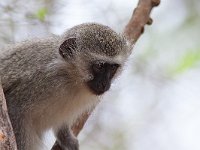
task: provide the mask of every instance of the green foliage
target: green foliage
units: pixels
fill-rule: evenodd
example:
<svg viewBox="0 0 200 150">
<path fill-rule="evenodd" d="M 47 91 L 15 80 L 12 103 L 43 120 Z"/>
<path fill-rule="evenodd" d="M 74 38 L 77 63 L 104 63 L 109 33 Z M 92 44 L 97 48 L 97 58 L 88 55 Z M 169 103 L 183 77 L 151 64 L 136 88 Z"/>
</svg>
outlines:
<svg viewBox="0 0 200 150">
<path fill-rule="evenodd" d="M 172 76 L 180 74 L 195 66 L 200 60 L 200 49 L 199 49 L 195 51 L 190 52 L 192 51 L 188 51 L 177 63 L 178 64 L 172 65 L 175 66 L 170 69 L 170 75 L 172 75 Z"/>
<path fill-rule="evenodd" d="M 36 13 L 36 15 L 35 13 L 36 18 L 42 22 L 44 22 L 47 14 L 48 12 L 47 8 L 40 8 Z"/>
</svg>

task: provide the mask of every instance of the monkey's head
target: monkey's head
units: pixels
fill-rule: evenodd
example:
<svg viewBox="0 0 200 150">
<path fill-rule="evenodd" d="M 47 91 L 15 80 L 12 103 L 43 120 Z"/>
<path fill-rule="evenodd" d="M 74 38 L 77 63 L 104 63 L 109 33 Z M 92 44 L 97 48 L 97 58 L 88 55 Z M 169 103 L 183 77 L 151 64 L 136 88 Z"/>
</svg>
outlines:
<svg viewBox="0 0 200 150">
<path fill-rule="evenodd" d="M 118 34 L 110 28 L 106 26 L 98 24 L 92 23 L 87 24 L 82 24 L 74 27 L 69 30 L 63 34 L 61 44 L 59 49 L 59 53 L 67 64 L 71 66 L 70 74 L 77 84 L 80 83 L 87 87 L 92 93 L 96 95 L 100 95 L 109 90 L 111 83 L 112 79 L 116 77 L 116 75 L 120 71 L 131 52 L 131 48 L 127 41 L 122 35 Z"/>
</svg>

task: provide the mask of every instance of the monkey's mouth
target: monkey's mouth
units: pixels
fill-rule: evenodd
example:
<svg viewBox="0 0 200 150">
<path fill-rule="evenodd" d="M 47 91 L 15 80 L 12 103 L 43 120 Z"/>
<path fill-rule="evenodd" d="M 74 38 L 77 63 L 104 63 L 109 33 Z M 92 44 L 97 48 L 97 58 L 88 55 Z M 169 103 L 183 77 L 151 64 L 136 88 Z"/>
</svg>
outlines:
<svg viewBox="0 0 200 150">
<path fill-rule="evenodd" d="M 105 82 L 97 83 L 93 82 L 93 79 L 91 82 L 90 80 L 87 84 L 91 92 L 96 95 L 102 95 L 103 94 L 110 89 L 110 83 L 103 83 Z"/>
</svg>

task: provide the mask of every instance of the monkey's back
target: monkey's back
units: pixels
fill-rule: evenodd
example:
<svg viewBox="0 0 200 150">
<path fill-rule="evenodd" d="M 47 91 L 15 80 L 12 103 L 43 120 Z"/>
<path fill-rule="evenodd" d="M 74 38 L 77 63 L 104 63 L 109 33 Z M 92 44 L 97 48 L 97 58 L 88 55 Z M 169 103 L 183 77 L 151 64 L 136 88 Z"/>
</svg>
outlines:
<svg viewBox="0 0 200 150">
<path fill-rule="evenodd" d="M 20 106 L 22 105 L 19 101 L 23 101 L 24 97 L 28 97 L 34 95 L 32 94 L 35 94 L 30 92 L 34 90 L 29 89 L 29 87 L 33 87 L 38 88 L 40 80 L 45 79 L 47 75 L 48 77 L 48 72 L 44 73 L 46 69 L 51 62 L 58 57 L 57 53 L 58 49 L 58 42 L 59 41 L 54 38 L 50 38 L 46 39 L 35 39 L 27 41 L 22 42 L 14 45 L 10 45 L 4 49 L 0 51 L 0 74 L 1 80 L 5 95 L 9 106 L 9 102 L 14 103 L 16 102 L 16 106 Z M 22 95 L 22 93 L 27 95 L 26 96 Z M 34 85 L 34 84 L 38 84 L 38 85 Z M 41 77 L 41 79 L 38 78 Z M 35 81 L 36 83 L 33 82 Z"/>
</svg>

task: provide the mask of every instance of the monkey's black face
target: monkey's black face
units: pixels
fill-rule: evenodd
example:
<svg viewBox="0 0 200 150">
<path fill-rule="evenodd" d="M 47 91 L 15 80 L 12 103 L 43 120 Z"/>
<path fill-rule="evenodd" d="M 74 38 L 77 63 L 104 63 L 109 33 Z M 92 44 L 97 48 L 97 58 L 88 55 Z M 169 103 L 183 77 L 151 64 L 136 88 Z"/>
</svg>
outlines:
<svg viewBox="0 0 200 150">
<path fill-rule="evenodd" d="M 94 77 L 93 79 L 87 82 L 88 86 L 93 93 L 97 95 L 101 95 L 102 94 L 108 90 L 109 90 L 111 83 L 111 81 L 117 70 L 119 66 L 119 64 L 112 64 L 104 62 L 96 61 L 98 62 L 94 62 L 90 67 L 90 69 Z"/>
</svg>

